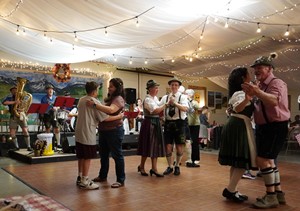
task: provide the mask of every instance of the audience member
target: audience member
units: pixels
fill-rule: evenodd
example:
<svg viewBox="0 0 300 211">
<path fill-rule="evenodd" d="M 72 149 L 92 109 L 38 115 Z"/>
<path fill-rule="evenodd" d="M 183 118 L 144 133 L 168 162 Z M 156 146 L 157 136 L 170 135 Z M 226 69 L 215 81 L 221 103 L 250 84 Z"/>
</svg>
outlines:
<svg viewBox="0 0 300 211">
<path fill-rule="evenodd" d="M 184 92 L 187 94 L 189 102 L 189 109 L 187 113 L 188 123 L 190 133 L 191 141 L 191 161 L 186 163 L 187 168 L 188 167 L 200 167 L 200 165 L 199 165 L 194 162 L 199 161 L 200 161 L 200 154 L 198 136 L 199 138 L 200 123 L 199 112 L 200 106 L 198 102 L 194 98 L 194 90 L 190 89 L 188 89 Z"/>
<path fill-rule="evenodd" d="M 200 126 L 199 137 L 201 145 L 203 149 L 207 149 L 208 142 L 209 140 L 209 136 L 208 129 L 210 126 L 210 122 L 209 124 L 210 118 L 210 114 L 209 110 L 207 106 L 203 106 L 201 110 L 203 110 L 202 111 L 199 118 L 200 118 Z"/>
<path fill-rule="evenodd" d="M 136 105 L 134 109 L 134 112 L 138 112 L 138 114 L 135 120 L 135 131 L 138 132 L 140 130 L 141 124 L 144 119 L 143 108 L 143 102 L 141 98 L 137 98 L 136 103 Z"/>
</svg>

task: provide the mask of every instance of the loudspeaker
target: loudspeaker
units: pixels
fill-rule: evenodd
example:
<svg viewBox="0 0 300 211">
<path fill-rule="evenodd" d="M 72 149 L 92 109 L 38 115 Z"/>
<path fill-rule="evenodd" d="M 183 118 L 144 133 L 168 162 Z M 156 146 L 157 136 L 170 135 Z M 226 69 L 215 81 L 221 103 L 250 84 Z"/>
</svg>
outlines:
<svg viewBox="0 0 300 211">
<path fill-rule="evenodd" d="M 69 136 L 71 137 L 66 137 L 62 138 L 62 149 L 64 153 L 74 153 L 75 155 L 75 137 L 73 136 Z"/>
<path fill-rule="evenodd" d="M 135 104 L 136 100 L 136 89 L 132 88 L 125 88 L 125 99 L 127 104 Z"/>
</svg>

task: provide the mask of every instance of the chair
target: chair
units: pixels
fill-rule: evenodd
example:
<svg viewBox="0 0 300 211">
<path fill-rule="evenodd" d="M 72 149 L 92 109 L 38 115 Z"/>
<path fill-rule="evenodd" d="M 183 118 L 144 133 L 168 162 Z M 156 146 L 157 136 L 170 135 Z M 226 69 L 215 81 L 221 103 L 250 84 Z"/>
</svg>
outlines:
<svg viewBox="0 0 300 211">
<path fill-rule="evenodd" d="M 3 132 L 8 132 L 9 130 L 9 124 L 10 114 L 9 110 L 0 110 L 0 130 L 1 134 Z M 6 131 L 3 131 L 3 126 L 5 126 Z"/>
<path fill-rule="evenodd" d="M 296 139 L 299 139 L 300 130 L 300 126 L 296 127 L 295 127 L 290 130 L 288 134 L 287 145 L 285 154 L 287 154 L 288 151 L 296 151 L 300 149 L 300 141 Z M 294 145 L 294 147 L 291 146 Z"/>
</svg>

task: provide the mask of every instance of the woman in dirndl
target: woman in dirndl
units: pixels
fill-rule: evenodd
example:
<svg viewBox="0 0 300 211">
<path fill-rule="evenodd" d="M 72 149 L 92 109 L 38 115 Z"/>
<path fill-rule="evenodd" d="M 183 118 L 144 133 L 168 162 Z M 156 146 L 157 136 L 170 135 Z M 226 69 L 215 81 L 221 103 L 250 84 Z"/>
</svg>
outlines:
<svg viewBox="0 0 300 211">
<path fill-rule="evenodd" d="M 256 148 L 253 131 L 251 123 L 251 118 L 254 108 L 252 101 L 250 96 L 246 95 L 241 86 L 245 82 L 250 82 L 251 79 L 247 68 L 241 67 L 233 69 L 228 79 L 228 90 L 229 104 L 231 107 L 228 119 L 222 130 L 221 142 L 218 161 L 222 165 L 226 165 L 230 166 L 229 184 L 223 191 L 222 195 L 226 198 L 235 202 L 242 202 L 248 199 L 248 196 L 242 194 L 237 191 L 237 186 L 245 170 L 254 169 L 256 168 L 255 158 L 256 156 Z"/>
<path fill-rule="evenodd" d="M 165 104 L 161 105 L 157 97 L 158 89 L 159 84 L 152 80 L 148 80 L 146 87 L 147 91 L 147 95 L 143 103 L 144 116 L 144 120 L 142 123 L 140 131 L 138 145 L 137 154 L 141 156 L 141 161 L 138 167 L 138 172 L 140 172 L 142 176 L 148 176 L 145 170 L 145 164 L 147 157 L 151 157 L 152 167 L 149 173 L 152 177 L 152 173 L 158 177 L 163 177 L 163 174 L 159 174 L 157 168 L 157 157 L 165 157 L 166 153 L 164 141 L 163 137 L 162 126 L 160 120 L 160 113 L 165 109 Z"/>
</svg>

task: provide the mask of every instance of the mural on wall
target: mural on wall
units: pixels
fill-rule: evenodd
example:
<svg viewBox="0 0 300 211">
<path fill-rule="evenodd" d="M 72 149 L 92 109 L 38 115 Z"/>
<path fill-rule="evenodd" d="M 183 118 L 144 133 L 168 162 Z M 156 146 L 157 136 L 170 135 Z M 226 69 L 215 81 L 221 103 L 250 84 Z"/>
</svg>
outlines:
<svg viewBox="0 0 300 211">
<path fill-rule="evenodd" d="M 98 97 L 101 101 L 102 97 L 102 89 L 103 77 L 80 77 L 72 76 L 69 81 L 62 83 L 57 81 L 53 76 L 53 74 L 49 74 L 36 72 L 32 72 L 5 70 L 0 70 L 0 87 L 1 85 L 0 94 L 0 98 L 1 102 L 10 92 L 9 89 L 13 86 L 17 84 L 17 77 L 26 78 L 28 81 L 25 86 L 24 91 L 28 92 L 28 93 L 32 94 L 33 99 L 32 103 L 40 103 L 40 100 L 46 93 L 45 87 L 50 84 L 54 87 L 55 95 L 58 96 L 64 96 L 67 91 L 70 95 L 70 96 L 75 98 L 79 98 L 86 95 L 85 86 L 86 82 L 90 81 L 94 81 L 101 85 L 99 91 L 99 95 Z M 7 108 L 1 104 L 0 110 L 7 109 Z"/>
</svg>

